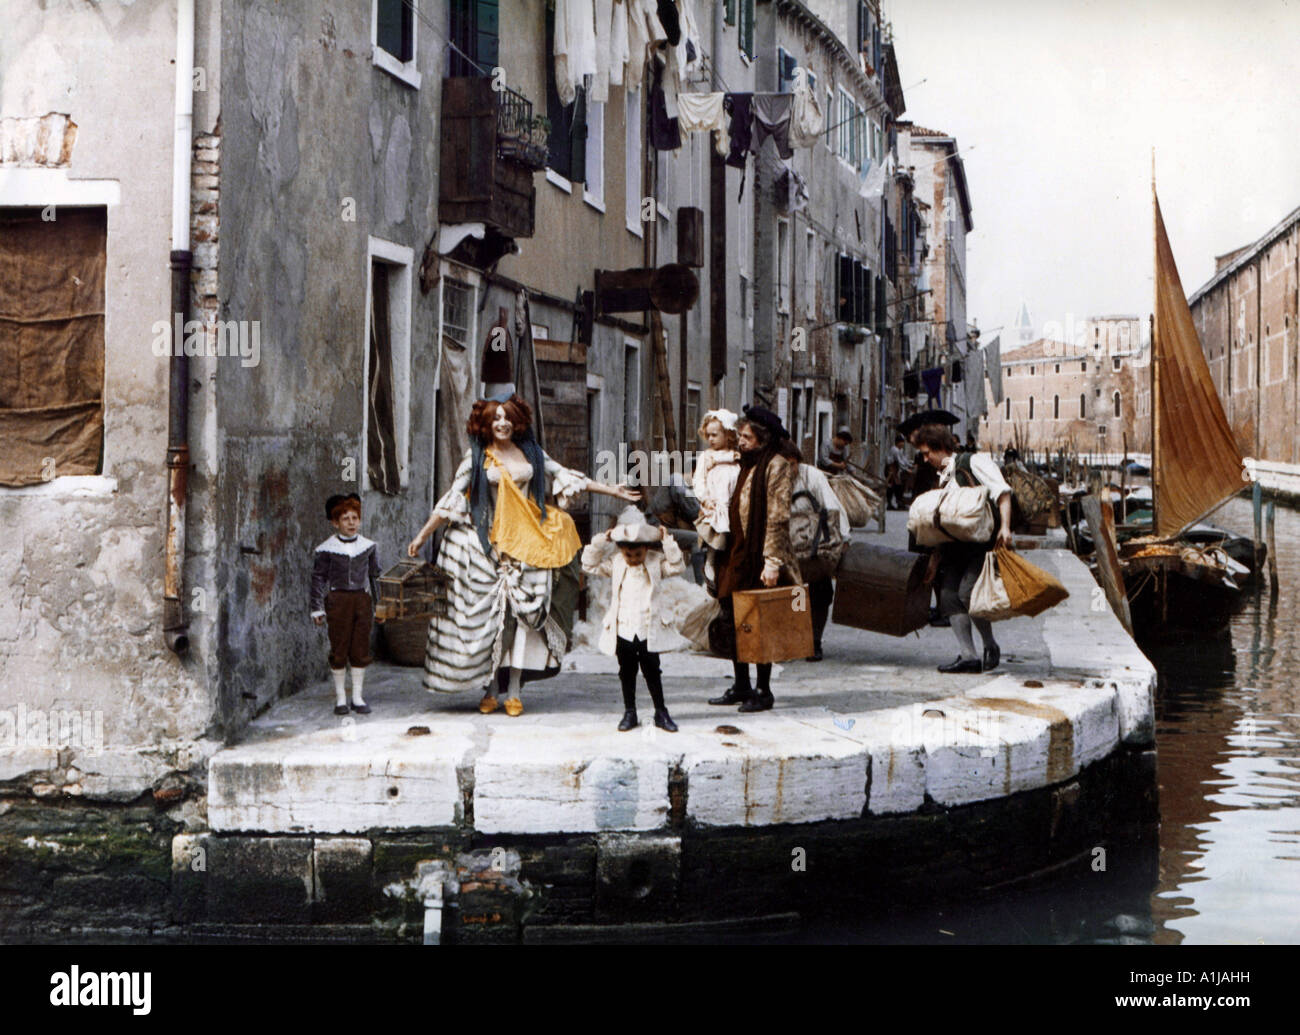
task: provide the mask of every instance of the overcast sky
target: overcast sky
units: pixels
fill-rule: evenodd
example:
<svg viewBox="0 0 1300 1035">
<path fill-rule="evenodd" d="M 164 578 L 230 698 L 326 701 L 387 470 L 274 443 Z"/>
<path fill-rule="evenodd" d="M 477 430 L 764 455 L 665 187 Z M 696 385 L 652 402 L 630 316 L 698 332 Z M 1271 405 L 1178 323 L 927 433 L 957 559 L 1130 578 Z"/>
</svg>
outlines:
<svg viewBox="0 0 1300 1035">
<path fill-rule="evenodd" d="M 1214 256 L 1251 242 L 1300 205 L 1300 0 L 883 0 L 884 15 L 891 23 L 908 108 L 903 118 L 955 135 L 964 154 L 976 228 L 968 238 L 968 313 L 987 333 L 1002 324 L 1004 348 L 1022 298 L 1027 301 L 1036 326 L 1103 313 L 1149 314 L 1152 288 L 1151 150 L 1154 145 L 1161 207 L 1186 293 L 1191 294 L 1214 273 Z"/>
</svg>

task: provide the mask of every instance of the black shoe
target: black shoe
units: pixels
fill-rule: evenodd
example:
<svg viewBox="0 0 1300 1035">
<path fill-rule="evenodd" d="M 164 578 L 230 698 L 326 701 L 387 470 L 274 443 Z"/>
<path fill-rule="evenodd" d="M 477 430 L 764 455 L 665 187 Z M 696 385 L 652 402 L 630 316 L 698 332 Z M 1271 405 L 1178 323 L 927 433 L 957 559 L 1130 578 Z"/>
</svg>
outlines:
<svg viewBox="0 0 1300 1035">
<path fill-rule="evenodd" d="M 371 707 L 367 704 L 358 705 L 353 703 L 350 708 L 359 714 L 371 714 Z"/>
<path fill-rule="evenodd" d="M 816 646 L 812 655 L 805 659 L 810 662 L 818 662 L 823 660 L 823 652 L 821 646 Z"/>
<path fill-rule="evenodd" d="M 678 727 L 665 708 L 665 710 L 656 711 L 654 715 L 654 725 L 659 728 L 668 732 L 678 732 Z"/>
<path fill-rule="evenodd" d="M 334 714 L 337 716 L 346 716 L 349 712 L 349 706 L 345 704 L 343 705 L 336 705 L 334 709 Z"/>
<path fill-rule="evenodd" d="M 742 713 L 749 713 L 763 711 L 772 709 L 774 705 L 774 698 L 770 691 L 760 691 L 739 707 L 738 711 Z"/>
<path fill-rule="evenodd" d="M 950 621 L 948 617 L 938 616 L 930 619 L 929 624 L 932 627 L 950 627 Z"/>
<path fill-rule="evenodd" d="M 938 666 L 938 671 L 944 673 L 978 673 L 983 670 L 981 659 L 965 659 L 959 656 L 955 661 L 947 665 Z"/>
<path fill-rule="evenodd" d="M 709 699 L 707 703 L 711 705 L 726 706 L 740 704 L 748 701 L 753 695 L 753 691 L 747 688 L 743 690 L 739 689 L 734 684 L 718 697 Z"/>
<path fill-rule="evenodd" d="M 617 728 L 621 732 L 627 731 L 639 725 L 638 717 L 635 710 L 626 710 Z"/>
<path fill-rule="evenodd" d="M 983 671 L 989 671 L 996 668 L 1000 662 L 1001 655 L 999 647 L 995 644 L 994 646 L 986 648 L 983 653 Z"/>
</svg>

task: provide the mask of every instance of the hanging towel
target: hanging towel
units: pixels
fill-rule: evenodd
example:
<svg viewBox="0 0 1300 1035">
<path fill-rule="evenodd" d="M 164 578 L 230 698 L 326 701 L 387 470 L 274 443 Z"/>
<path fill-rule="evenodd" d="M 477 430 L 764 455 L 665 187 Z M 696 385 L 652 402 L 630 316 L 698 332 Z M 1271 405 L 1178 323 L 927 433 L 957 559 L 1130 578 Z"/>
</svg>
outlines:
<svg viewBox="0 0 1300 1035">
<path fill-rule="evenodd" d="M 613 58 L 611 42 L 611 23 L 613 15 L 613 0 L 594 0 L 594 30 L 596 69 L 588 98 L 590 102 L 603 103 L 608 101 L 608 97 Z"/>
<path fill-rule="evenodd" d="M 624 83 L 625 67 L 629 59 L 628 42 L 628 27 L 627 0 L 612 0 L 609 42 L 610 53 L 609 62 L 609 83 L 616 86 Z"/>
<path fill-rule="evenodd" d="M 594 0 L 556 0 L 554 23 L 554 55 L 557 92 L 562 105 L 567 106 L 575 100 L 577 87 L 587 75 L 595 76 L 597 71 L 595 32 Z"/>
<path fill-rule="evenodd" d="M 652 48 L 666 39 L 662 26 L 657 15 L 654 0 L 625 0 L 627 8 L 628 40 L 628 58 L 625 74 L 626 88 L 633 91 L 639 90 L 644 80 L 645 66 Z"/>
<path fill-rule="evenodd" d="M 683 93 L 677 96 L 679 128 L 682 132 L 709 131 L 716 131 L 715 147 L 719 155 L 725 158 L 730 151 L 730 141 L 727 130 L 723 105 L 724 93 L 701 94 Z"/>
<path fill-rule="evenodd" d="M 809 86 L 807 69 L 797 66 L 794 74 L 792 107 L 790 125 L 790 142 L 794 147 L 810 148 L 820 140 L 824 127 L 824 119 L 814 90 Z"/>
<path fill-rule="evenodd" d="M 668 113 L 664 87 L 665 71 L 658 61 L 654 62 L 652 86 L 650 96 L 650 120 L 648 134 L 650 145 L 658 151 L 674 151 L 681 147 L 681 139 L 678 118 L 672 116 Z"/>
<path fill-rule="evenodd" d="M 753 93 L 727 93 L 724 98 L 724 107 L 731 115 L 729 130 L 731 149 L 726 161 L 727 165 L 743 169 L 746 167 L 746 154 L 750 150 L 753 136 Z"/>
<path fill-rule="evenodd" d="M 793 98 L 791 94 L 769 94 L 757 96 L 754 100 L 754 130 L 751 148 L 757 155 L 766 137 L 771 136 L 782 159 L 789 159 L 793 154 L 789 139 L 790 121 Z"/>
<path fill-rule="evenodd" d="M 942 377 L 944 372 L 942 367 L 937 367 L 921 371 L 921 379 L 930 402 L 937 405 L 939 399 L 942 382 Z"/>
</svg>

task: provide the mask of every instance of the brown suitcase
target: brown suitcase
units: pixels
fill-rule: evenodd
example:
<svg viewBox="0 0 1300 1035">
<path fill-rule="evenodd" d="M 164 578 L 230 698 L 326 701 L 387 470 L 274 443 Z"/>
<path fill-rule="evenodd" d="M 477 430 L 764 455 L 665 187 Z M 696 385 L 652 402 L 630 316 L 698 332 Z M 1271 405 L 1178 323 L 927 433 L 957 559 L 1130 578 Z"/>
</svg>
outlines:
<svg viewBox="0 0 1300 1035">
<path fill-rule="evenodd" d="M 838 569 L 832 620 L 837 624 L 901 637 L 928 624 L 931 587 L 923 582 L 928 556 L 868 543 L 854 542 L 849 546 Z"/>
<path fill-rule="evenodd" d="M 732 596 L 736 634 L 736 655 L 738 661 L 749 663 L 769 663 L 808 658 L 813 652 L 812 628 L 809 591 L 806 584 L 736 592 Z"/>
</svg>

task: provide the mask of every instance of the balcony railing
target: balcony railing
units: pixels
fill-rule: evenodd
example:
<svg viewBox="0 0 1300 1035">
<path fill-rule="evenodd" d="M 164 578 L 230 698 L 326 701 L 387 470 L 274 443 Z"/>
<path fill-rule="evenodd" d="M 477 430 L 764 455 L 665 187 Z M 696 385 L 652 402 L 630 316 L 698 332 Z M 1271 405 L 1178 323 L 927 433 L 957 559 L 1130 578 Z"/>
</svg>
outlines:
<svg viewBox="0 0 1300 1035">
<path fill-rule="evenodd" d="M 443 223 L 483 222 L 510 238 L 532 237 L 534 230 L 535 193 L 532 180 L 534 172 L 546 166 L 546 121 L 533 118 L 531 101 L 511 89 L 494 89 L 492 80 L 485 77 L 451 77 L 443 80 L 442 100 L 440 218 Z"/>
</svg>

